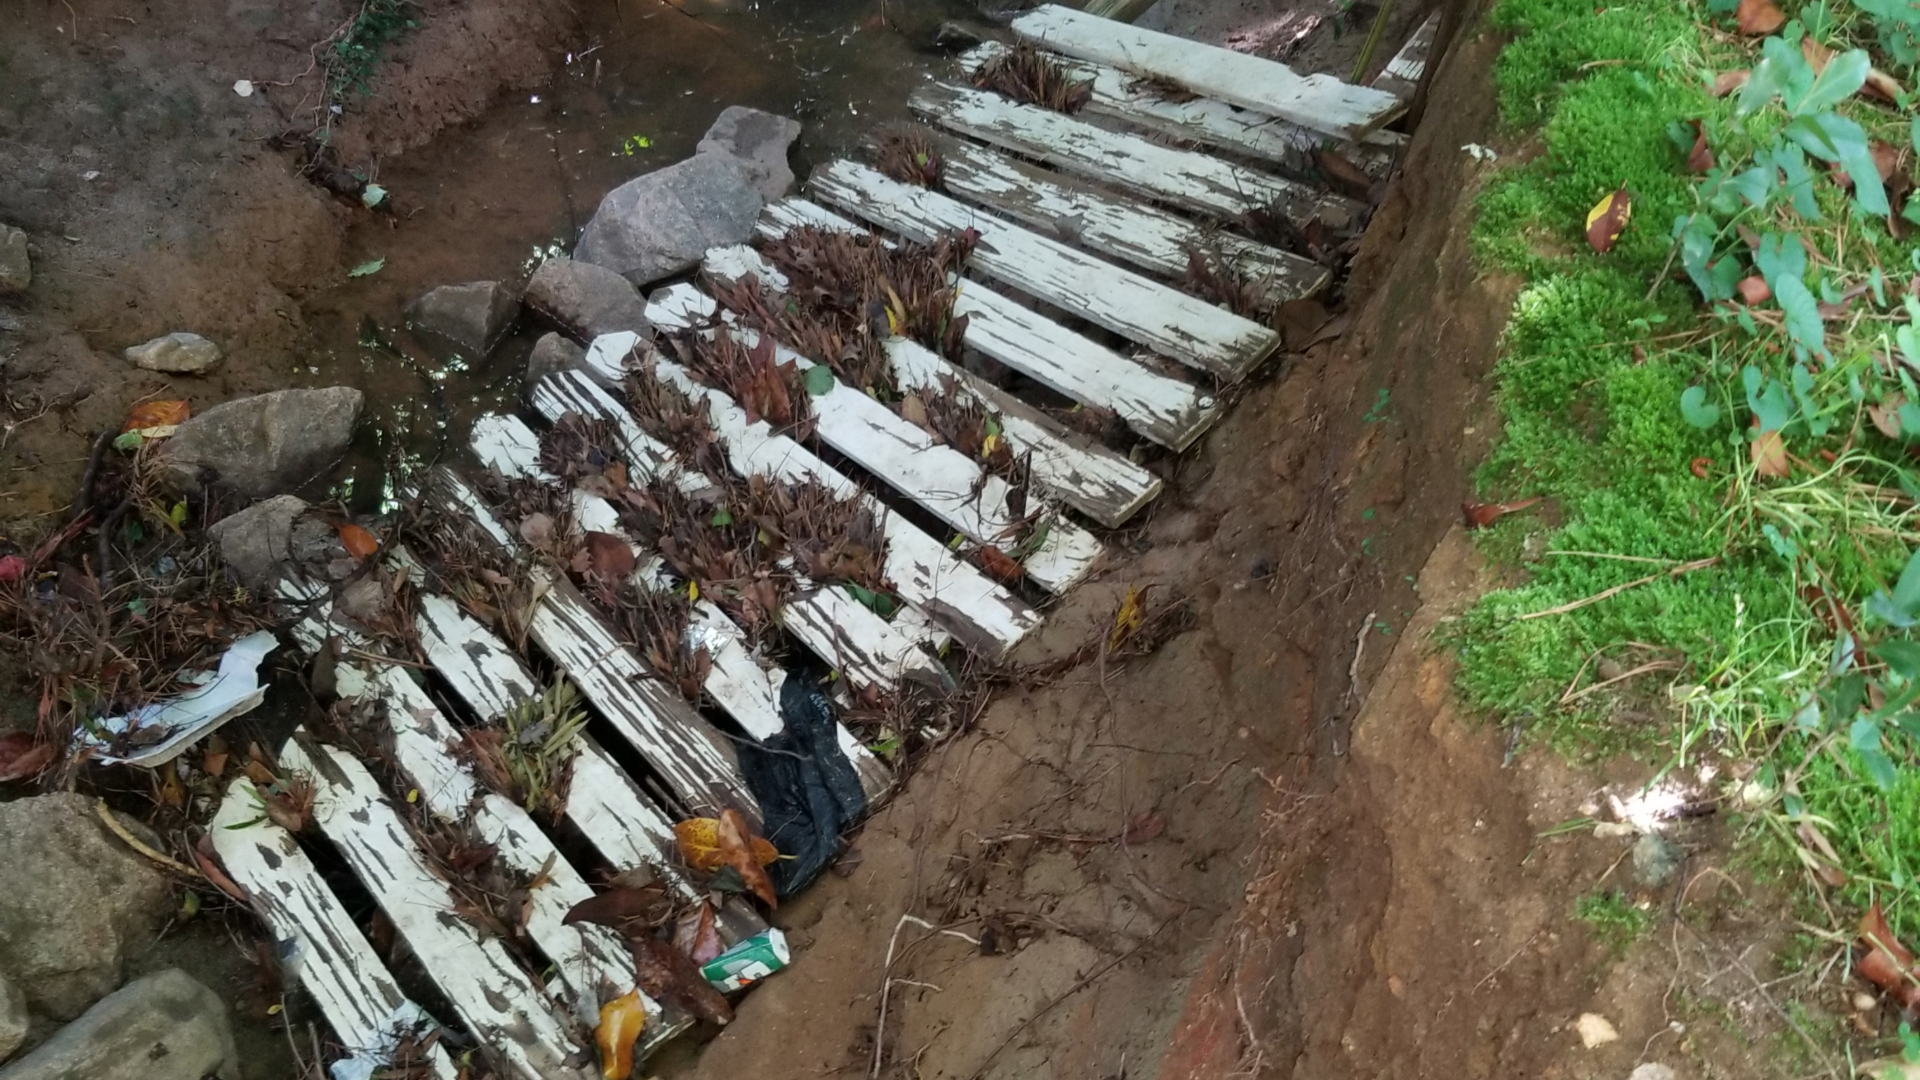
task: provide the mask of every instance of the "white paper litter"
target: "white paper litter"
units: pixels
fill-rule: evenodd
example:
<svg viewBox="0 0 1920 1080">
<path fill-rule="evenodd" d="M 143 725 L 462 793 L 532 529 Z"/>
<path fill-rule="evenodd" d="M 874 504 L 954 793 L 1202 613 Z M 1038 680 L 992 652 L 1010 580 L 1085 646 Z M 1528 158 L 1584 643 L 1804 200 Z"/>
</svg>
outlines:
<svg viewBox="0 0 1920 1080">
<path fill-rule="evenodd" d="M 243 98 L 250 97 L 254 91 L 254 86 L 250 80 L 240 79 L 234 83 L 232 89 L 239 96 Z"/>
<path fill-rule="evenodd" d="M 83 730 L 76 740 L 78 747 L 98 749 L 95 760 L 107 764 L 129 764 L 151 767 L 170 761 L 193 743 L 229 721 L 256 708 L 264 699 L 266 689 L 260 682 L 257 669 L 262 659 L 279 644 L 272 632 L 258 631 L 234 642 L 222 658 L 218 673 L 198 672 L 185 676 L 198 687 L 176 698 L 151 704 L 130 714 L 103 719 L 97 726 L 97 733 Z M 133 733 L 150 734 L 154 741 L 120 757 L 105 749 Z"/>
</svg>

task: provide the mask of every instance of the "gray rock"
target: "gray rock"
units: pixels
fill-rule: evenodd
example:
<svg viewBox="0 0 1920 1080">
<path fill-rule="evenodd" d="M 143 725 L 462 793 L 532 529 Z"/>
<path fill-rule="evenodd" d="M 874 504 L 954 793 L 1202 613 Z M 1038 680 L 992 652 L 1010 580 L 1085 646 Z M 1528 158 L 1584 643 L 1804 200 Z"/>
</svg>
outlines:
<svg viewBox="0 0 1920 1080">
<path fill-rule="evenodd" d="M 1684 849 L 1657 833 L 1645 833 L 1637 840 L 1630 851 L 1636 879 L 1646 888 L 1659 888 L 1673 878 L 1685 856 Z"/>
<path fill-rule="evenodd" d="M 208 1076 L 239 1080 L 238 1054 L 222 1000 L 208 988 L 179 969 L 167 969 L 137 980 L 106 997 L 29 1054 L 0 1069 L 0 1080 L 201 1080 Z"/>
<path fill-rule="evenodd" d="M 0 889 L 0 972 L 20 988 L 32 1008 L 55 1019 L 68 1020 L 120 985 L 127 956 L 150 944 L 174 909 L 171 883 L 165 874 L 113 837 L 95 816 L 92 800 L 75 793 L 40 795 L 0 804 L 0 865 L 7 868 L 7 885 Z"/>
<path fill-rule="evenodd" d="M 525 379 L 525 387 L 529 391 L 543 378 L 549 375 L 567 371 L 586 371 L 584 348 L 558 332 L 549 332 L 537 340 L 529 356 Z"/>
<path fill-rule="evenodd" d="M 213 342 L 199 335 L 187 332 L 175 332 L 129 348 L 125 352 L 126 359 L 142 369 L 166 373 L 198 373 L 213 367 L 222 357 L 221 349 Z"/>
<path fill-rule="evenodd" d="M 0 294 L 25 291 L 30 286 L 32 275 L 27 236 L 21 229 L 0 224 Z"/>
<path fill-rule="evenodd" d="M 188 420 L 161 448 L 161 458 L 175 484 L 185 487 L 198 485 L 204 470 L 210 470 L 217 481 L 249 497 L 259 498 L 284 493 L 314 478 L 342 455 L 350 441 L 364 401 L 364 394 L 348 386 L 331 388 L 282 390 L 226 402 Z"/>
<path fill-rule="evenodd" d="M 17 1051 L 27 1036 L 30 1022 L 25 995 L 20 988 L 0 974 L 0 1062 L 3 1062 Z"/>
<path fill-rule="evenodd" d="M 645 302 L 631 282 L 605 267 L 556 256 L 544 261 L 529 281 L 525 296 L 527 306 L 578 341 L 589 341 L 601 334 L 623 330 L 646 334 L 651 328 L 645 314 Z"/>
<path fill-rule="evenodd" d="M 935 48 L 944 51 L 957 53 L 981 44 L 985 38 L 980 32 L 962 23 L 954 21 L 947 21 L 940 24 L 935 33 L 932 42 Z"/>
<path fill-rule="evenodd" d="M 788 151 L 802 131 L 802 125 L 793 119 L 741 106 L 730 106 L 722 112 L 697 145 L 697 154 L 725 154 L 739 161 L 745 168 L 749 177 L 765 199 L 772 202 L 792 192 L 795 178 L 788 162 Z"/>
<path fill-rule="evenodd" d="M 294 523 L 308 508 L 308 502 L 291 495 L 280 495 L 255 504 L 225 518 L 210 527 L 207 532 L 219 545 L 222 557 L 238 579 L 257 592 L 270 590 L 294 561 L 292 542 Z"/>
<path fill-rule="evenodd" d="M 583 232 L 573 258 L 614 270 L 639 287 L 692 268 L 710 247 L 742 243 L 753 235 L 756 218 L 765 201 L 739 160 L 727 154 L 697 154 L 690 159 L 631 180 L 607 194 Z"/>
<path fill-rule="evenodd" d="M 480 281 L 435 288 L 414 301 L 406 313 L 413 324 L 445 339 L 472 356 L 482 356 L 488 353 L 510 326 L 518 311 L 519 300 L 508 287 L 498 282 Z"/>
</svg>

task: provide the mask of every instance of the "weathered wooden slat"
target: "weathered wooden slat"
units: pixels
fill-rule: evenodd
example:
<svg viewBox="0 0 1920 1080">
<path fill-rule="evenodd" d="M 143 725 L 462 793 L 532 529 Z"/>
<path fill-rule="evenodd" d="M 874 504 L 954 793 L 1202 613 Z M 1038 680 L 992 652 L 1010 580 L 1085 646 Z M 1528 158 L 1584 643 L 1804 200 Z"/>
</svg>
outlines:
<svg viewBox="0 0 1920 1080">
<path fill-rule="evenodd" d="M 695 601 L 688 633 L 707 651 L 712 663 L 703 687 L 755 740 L 770 739 L 785 730 L 778 700 L 787 674 L 781 667 L 763 668 L 748 650 L 744 632 L 710 600 Z M 491 413 L 476 420 L 473 443 L 483 463 L 498 469 L 503 475 L 558 483 L 537 467 L 538 437 L 516 417 Z M 878 799 L 891 787 L 891 772 L 842 725 L 838 725 L 839 742 L 859 776 L 869 801 Z M 616 511 L 601 497 L 576 491 L 582 524 L 618 535 L 623 534 Z M 637 573 L 633 588 L 656 587 L 656 583 L 640 581 Z"/>
<path fill-rule="evenodd" d="M 575 1040 L 570 1024 L 562 1024 L 548 1007 L 543 989 L 513 959 L 500 941 L 483 937 L 473 925 L 452 914 L 458 903 L 445 882 L 435 876 L 397 812 L 381 797 L 375 779 L 351 756 L 296 736 L 281 749 L 281 765 L 310 774 L 316 789 L 311 819 L 344 856 L 365 888 L 374 896 L 434 982 L 476 1036 L 527 1080 L 588 1080 L 591 1051 Z"/>
<path fill-rule="evenodd" d="M 1410 101 L 1424 76 L 1439 25 L 1440 13 L 1436 11 L 1426 18 L 1384 68 L 1370 83 L 1375 87 L 1386 91 L 1404 100 Z"/>
<path fill-rule="evenodd" d="M 347 1075 L 367 1075 L 388 1062 L 402 1038 L 432 1029 L 433 1020 L 404 994 L 291 833 L 264 819 L 251 781 L 240 777 L 229 786 L 207 833 L 228 876 L 246 892 L 278 944 L 283 965 L 298 978 L 349 1053 Z M 428 1065 L 439 1080 L 455 1080 L 458 1071 L 438 1042 L 427 1054 Z"/>
<path fill-rule="evenodd" d="M 964 344 L 1082 404 L 1109 409 L 1141 436 L 1177 451 L 1186 449 L 1217 417 L 1217 402 L 1194 386 L 1155 371 L 1095 342 L 979 284 L 962 279 L 958 284 L 954 313 L 968 316 Z M 864 232 L 859 226 L 805 199 L 786 199 L 765 208 L 759 229 L 764 235 L 777 236 L 799 225 Z"/>
<path fill-rule="evenodd" d="M 895 513 L 792 439 L 777 433 L 763 421 L 749 422 L 743 410 L 723 393 L 698 383 L 677 365 L 656 356 L 651 359 L 653 375 L 708 406 L 710 417 L 735 471 L 744 476 L 764 475 L 792 482 L 812 480 L 845 497 L 859 497 L 879 521 L 888 539 L 883 557 L 886 576 L 903 600 L 923 610 L 962 642 L 997 659 L 1041 623 L 1041 615 L 976 568 L 958 559 L 946 545 Z M 663 305 L 649 302 L 648 316 L 654 326 L 674 326 L 678 317 Z"/>
<path fill-rule="evenodd" d="M 943 188 L 951 194 L 977 202 L 1049 235 L 1181 283 L 1189 268 L 1189 251 L 1213 251 L 1258 290 L 1266 308 L 1319 291 L 1331 277 L 1328 269 L 1309 259 L 1217 229 L 1212 229 L 1136 201 L 1066 181 L 1059 175 L 960 139 L 938 136 L 935 141 L 944 161 Z"/>
<path fill-rule="evenodd" d="M 980 236 L 968 262 L 969 267 L 1182 363 L 1230 380 L 1241 377 L 1278 347 L 1278 332 L 1143 276 L 1101 260 L 934 191 L 900 182 L 861 163 L 842 158 L 813 173 L 808 189 L 823 199 L 896 234 L 925 243 L 945 233 L 974 229 Z"/>
<path fill-rule="evenodd" d="M 1021 38 L 1063 54 L 1178 83 L 1198 93 L 1352 141 L 1396 118 L 1405 110 L 1405 103 L 1388 92 L 1350 85 L 1328 75 L 1301 76 L 1280 63 L 1098 17 L 1057 5 L 1045 5 L 1013 21 L 1012 29 Z"/>
<path fill-rule="evenodd" d="M 1376 130 L 1356 142 L 1344 141 L 1281 119 L 1204 96 L 1181 101 L 1165 98 L 1142 78 L 1109 66 L 1066 57 L 1054 57 L 1071 78 L 1091 84 L 1085 114 L 1107 117 L 1156 134 L 1272 162 L 1298 175 L 1312 175 L 1319 169 L 1313 155 L 1324 148 L 1340 154 L 1375 179 L 1384 179 L 1406 144 L 1406 135 Z M 989 61 L 1009 51 L 1004 43 L 986 42 L 959 57 L 961 68 L 970 75 Z"/>
<path fill-rule="evenodd" d="M 1084 438 L 1077 439 L 1034 409 L 911 340 L 896 337 L 885 346 L 896 377 L 903 388 L 930 394 L 951 386 L 1001 417 L 1002 433 L 1017 455 L 1028 455 L 1035 483 L 1053 496 L 1107 526 L 1117 526 L 1160 491 L 1161 481 L 1143 468 Z M 776 292 L 786 291 L 785 278 L 754 249 L 741 245 L 710 250 L 703 261 L 703 272 L 712 278 L 728 282 L 750 274 Z"/>
<path fill-rule="evenodd" d="M 886 621 L 839 588 L 822 588 L 805 581 L 801 592 L 779 614 L 783 625 L 817 655 L 858 684 L 893 688 L 904 678 L 935 686 L 947 686 L 951 678 L 936 658 L 919 645 L 924 640 L 938 647 L 948 639 L 944 633 L 929 635 L 902 620 Z M 629 467 L 663 476 L 675 482 L 709 488 L 714 481 L 684 468 L 668 448 L 646 435 L 622 406 L 584 377 L 562 374 L 543 379 L 533 392 L 532 405 L 552 422 L 568 411 L 613 422 L 627 452 Z"/>
</svg>

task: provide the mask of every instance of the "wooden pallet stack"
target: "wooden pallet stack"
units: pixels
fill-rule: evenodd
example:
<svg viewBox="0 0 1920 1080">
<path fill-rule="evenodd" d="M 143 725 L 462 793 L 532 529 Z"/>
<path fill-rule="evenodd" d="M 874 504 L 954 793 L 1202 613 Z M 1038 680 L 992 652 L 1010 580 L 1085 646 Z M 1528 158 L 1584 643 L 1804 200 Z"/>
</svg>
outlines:
<svg viewBox="0 0 1920 1080">
<path fill-rule="evenodd" d="M 746 633 L 709 600 L 696 603 L 691 631 L 712 658 L 701 701 L 687 701 L 617 636 L 572 585 L 557 575 L 538 584 L 522 652 L 447 596 L 420 592 L 413 624 L 430 671 L 378 660 L 373 645 L 312 586 L 288 587 L 316 606 L 296 635 L 309 652 L 355 646 L 333 669 L 340 696 L 381 707 L 403 790 L 385 789 L 354 755 L 301 733 L 282 750 L 282 763 L 315 778 L 313 824 L 395 926 L 437 991 L 434 1014 L 404 994 L 298 839 L 262 816 L 241 780 L 222 806 L 211 837 L 229 875 L 254 898 L 294 971 L 351 1053 L 332 1067 L 335 1080 L 366 1078 L 405 1041 L 437 1026 L 461 1033 L 425 1054 L 427 1071 L 450 1080 L 458 1073 L 448 1047 L 476 1046 L 504 1071 L 533 1080 L 583 1080 L 594 1072 L 590 1027 L 602 1003 L 635 988 L 634 968 L 613 933 L 562 916 L 594 890 L 551 833 L 519 806 L 487 790 L 458 751 L 460 727 L 493 723 L 547 688 L 536 670 L 555 670 L 580 688 L 594 719 L 574 747 L 565 828 L 606 871 L 647 866 L 683 895 L 694 889 L 676 868 L 672 822 L 733 808 L 758 825 L 763 812 L 741 774 L 734 741 L 778 736 L 786 671 L 750 650 Z M 1332 148 L 1375 178 L 1386 175 L 1403 137 L 1379 130 L 1403 111 L 1431 40 L 1432 21 L 1388 67 L 1388 90 L 1356 86 L 1051 5 L 1014 21 L 1014 34 L 1053 54 L 1092 89 L 1085 111 L 1069 116 L 1009 100 L 960 80 L 926 86 L 910 104 L 942 132 L 943 190 L 909 186 L 848 158 L 815 171 L 808 195 L 769 206 L 759 228 L 769 238 L 806 224 L 918 241 L 969 228 L 980 234 L 955 304 L 967 318 L 963 344 L 1061 399 L 1112 412 L 1139 439 L 1181 452 L 1219 417 L 1221 392 L 1277 350 L 1275 331 L 1193 296 L 1182 284 L 1191 247 L 1209 243 L 1277 303 L 1321 289 L 1327 268 L 1234 231 L 1231 223 L 1255 209 L 1351 224 L 1365 207 L 1303 181 L 1317 151 Z M 1013 588 L 967 560 L 969 547 L 992 543 L 1017 518 L 1005 482 L 857 389 L 837 383 L 811 399 L 814 431 L 804 444 L 771 427 L 631 333 L 595 341 L 585 372 L 548 376 L 530 397 L 537 425 L 576 415 L 611 424 L 630 474 L 697 490 L 713 483 L 644 431 L 613 388 L 630 378 L 662 382 L 707 409 L 730 469 L 740 476 L 812 482 L 865 502 L 884 526 L 886 572 L 904 606 L 884 618 L 841 588 L 804 585 L 777 615 L 784 632 L 856 688 L 948 683 L 948 646 L 999 659 L 1042 623 L 1039 604 L 1087 577 L 1103 555 L 1096 527 L 1119 527 L 1161 492 L 1162 482 L 1124 451 L 1063 428 L 1038 404 L 908 340 L 890 341 L 887 353 L 902 388 L 956 387 L 998 417 L 1004 438 L 1031 461 L 1033 488 L 1050 517 L 1045 539 L 1021 558 L 1025 585 Z M 538 966 L 452 913 L 457 904 L 402 820 L 415 802 L 437 818 L 466 823 L 511 866 L 538 880 L 526 922 Z M 470 445 L 481 465 L 504 476 L 560 486 L 541 466 L 537 431 L 517 416 L 490 415 L 474 426 Z M 758 338 L 694 284 L 655 291 L 648 312 L 656 328 Z M 426 493 L 505 553 L 523 544 L 472 484 L 442 468 Z M 578 527 L 625 537 L 635 552 L 634 588 L 681 588 L 599 494 L 567 491 Z M 702 281 L 755 278 L 775 291 L 786 284 L 751 246 L 710 251 Z M 842 727 L 837 745 L 872 801 L 891 787 L 889 767 Z M 765 925 L 737 902 L 721 914 L 722 937 L 735 942 Z M 649 1001 L 649 1046 L 684 1023 Z M 1008 48 L 989 43 L 961 58 L 963 76 Z M 399 573 L 437 554 L 387 551 Z M 779 359 L 810 369 L 815 361 L 774 342 Z"/>
</svg>

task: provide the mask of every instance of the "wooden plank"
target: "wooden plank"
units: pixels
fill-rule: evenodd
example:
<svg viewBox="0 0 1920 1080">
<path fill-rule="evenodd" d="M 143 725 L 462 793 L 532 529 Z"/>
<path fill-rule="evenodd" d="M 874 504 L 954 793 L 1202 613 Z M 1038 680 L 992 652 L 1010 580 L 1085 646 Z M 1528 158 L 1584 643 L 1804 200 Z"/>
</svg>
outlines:
<svg viewBox="0 0 1920 1080">
<path fill-rule="evenodd" d="M 1230 221 L 1259 208 L 1277 207 L 1296 224 L 1316 218 L 1331 227 L 1343 228 L 1360 218 L 1363 208 L 1357 203 L 1296 182 L 1204 154 L 1171 148 L 1137 135 L 1114 131 L 1036 106 L 1020 104 L 996 94 L 967 87 L 938 83 L 918 89 L 909 100 L 910 107 L 937 125 L 1038 160 L 1059 169 L 1206 217 Z"/>
<path fill-rule="evenodd" d="M 1002 419 L 1002 433 L 1017 454 L 1029 456 L 1035 484 L 1102 524 L 1115 528 L 1160 491 L 1161 481 L 1145 469 L 1083 437 L 1078 438 L 994 385 L 910 340 L 894 336 L 885 345 L 896 378 L 903 388 L 930 394 L 950 385 Z M 751 274 L 776 292 L 786 292 L 785 277 L 752 248 L 740 245 L 709 250 L 703 262 L 703 272 L 723 282 Z"/>
<path fill-rule="evenodd" d="M 1212 250 L 1258 289 L 1266 308 L 1319 291 L 1329 279 L 1330 271 L 1312 260 L 1217 229 L 1211 229 L 1154 207 L 1090 187 L 1067 182 L 1057 173 L 1022 162 L 964 140 L 940 136 L 933 139 L 944 163 L 943 188 L 949 193 L 978 203 L 1058 239 L 1133 265 L 1184 285 L 1191 250 Z"/>
<path fill-rule="evenodd" d="M 320 1009 L 339 1042 L 348 1048 L 350 1066 L 334 1075 L 366 1076 L 387 1064 L 401 1039 L 436 1027 L 425 1011 L 406 997 L 292 834 L 259 814 L 253 782 L 242 777 L 230 784 L 207 831 L 224 870 L 246 893 L 276 941 L 284 968 L 295 976 Z M 455 1080 L 458 1071 L 438 1042 L 427 1054 L 428 1065 L 439 1080 Z"/>
<path fill-rule="evenodd" d="M 1083 8 L 1087 13 L 1103 18 L 1112 19 L 1124 22 L 1132 22 L 1141 17 L 1157 0 L 1088 0 Z"/>
<path fill-rule="evenodd" d="M 1066 55 L 1177 83 L 1198 93 L 1349 140 L 1357 139 L 1400 116 L 1406 104 L 1388 92 L 1348 84 L 1326 74 L 1302 76 L 1280 63 L 1090 15 L 1057 5 L 1045 5 L 1014 20 L 1011 28 L 1021 38 Z"/>
<path fill-rule="evenodd" d="M 310 774 L 316 789 L 311 820 L 345 857 L 364 887 L 374 896 L 423 967 L 469 1028 L 487 1047 L 527 1080 L 588 1080 L 591 1051 L 576 1041 L 570 1024 L 564 1024 L 546 1007 L 544 990 L 514 960 L 499 940 L 483 937 L 475 926 L 452 914 L 458 903 L 446 883 L 436 876 L 396 811 L 382 798 L 372 775 L 352 756 L 306 740 L 299 733 L 280 749 L 282 766 Z"/>
<path fill-rule="evenodd" d="M 787 674 L 777 666 L 763 668 L 747 647 L 745 633 L 710 600 L 696 601 L 690 614 L 689 637 L 707 651 L 712 663 L 703 688 L 754 739 L 764 741 L 781 733 L 785 727 L 778 702 Z M 508 476 L 558 483 L 538 467 L 538 437 L 516 417 L 491 413 L 476 420 L 473 444 L 482 461 Z M 843 725 L 836 722 L 838 744 L 857 772 L 870 803 L 891 789 L 891 771 Z M 600 496 L 574 491 L 583 526 L 590 521 L 600 522 L 589 527 L 624 536 L 616 511 Z M 659 588 L 665 581 L 646 581 L 636 572 L 633 588 Z M 643 556 L 658 560 L 650 551 Z"/>
<path fill-rule="evenodd" d="M 967 266 L 1164 355 L 1224 379 L 1238 379 L 1278 347 L 1278 332 L 1210 303 L 1037 234 L 929 189 L 899 182 L 866 165 L 842 158 L 813 173 L 808 190 L 845 210 L 898 234 L 926 244 L 944 233 L 974 230 L 980 235 Z"/>
<path fill-rule="evenodd" d="M 872 684 L 891 689 L 903 678 L 938 687 L 951 686 L 951 675 L 920 643 L 942 648 L 950 638 L 944 633 L 898 615 L 890 622 L 864 606 L 843 589 L 818 587 L 802 577 L 801 592 L 778 614 L 786 628 L 824 660 L 860 685 Z M 533 406 L 552 422 L 567 410 L 613 422 L 628 454 L 628 467 L 664 476 L 685 486 L 712 487 L 714 481 L 682 466 L 669 449 L 644 433 L 625 408 L 588 380 L 563 373 L 543 380 L 532 393 Z"/>
<path fill-rule="evenodd" d="M 963 343 L 1081 404 L 1109 409 L 1141 436 L 1179 452 L 1189 446 L 1218 416 L 1216 399 L 1187 383 L 1147 368 L 977 283 L 960 280 L 954 313 L 969 316 Z M 861 227 L 807 200 L 787 199 L 764 209 L 759 231 L 773 237 L 799 225 L 862 231 Z"/>
<path fill-rule="evenodd" d="M 1436 11 L 1425 19 L 1379 74 L 1370 81 L 1372 85 L 1395 95 L 1403 100 L 1410 101 L 1425 74 L 1430 53 L 1436 37 L 1441 13 Z"/>
<path fill-rule="evenodd" d="M 1072 79 L 1089 83 L 1091 95 L 1082 115 L 1109 118 L 1155 134 L 1272 162 L 1300 176 L 1312 176 L 1319 170 L 1313 155 L 1321 149 L 1336 151 L 1375 179 L 1385 179 L 1407 142 L 1405 134 L 1376 130 L 1356 142 L 1347 142 L 1275 117 L 1200 95 L 1181 102 L 1164 97 L 1140 77 L 1109 66 L 1066 57 L 1053 56 Z M 960 68 L 970 75 L 991 60 L 1009 51 L 1007 45 L 987 41 L 959 57 Z"/>
<path fill-rule="evenodd" d="M 723 393 L 699 383 L 677 365 L 656 355 L 651 361 L 653 375 L 708 406 L 710 417 L 735 471 L 744 476 L 762 475 L 791 482 L 812 480 L 845 497 L 857 497 L 865 503 L 885 532 L 884 571 L 902 599 L 921 609 L 967 645 L 997 659 L 1041 623 L 1041 615 L 976 568 L 958 559 L 946 545 L 902 518 L 796 442 L 776 432 L 764 421 L 749 422 L 743 410 Z M 674 326 L 676 317 L 670 308 L 649 301 L 648 318 L 656 326 Z"/>
</svg>

